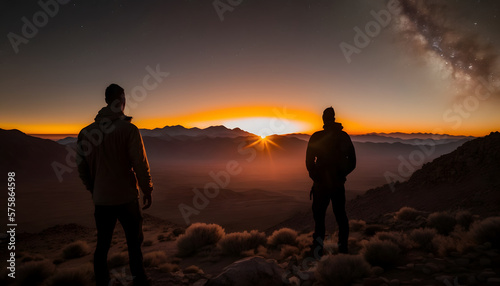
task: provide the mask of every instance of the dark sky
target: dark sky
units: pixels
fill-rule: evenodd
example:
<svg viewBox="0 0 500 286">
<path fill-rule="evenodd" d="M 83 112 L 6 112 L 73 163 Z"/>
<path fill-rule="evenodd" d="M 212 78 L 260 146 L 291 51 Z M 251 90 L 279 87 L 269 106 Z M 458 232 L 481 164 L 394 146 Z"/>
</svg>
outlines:
<svg viewBox="0 0 500 286">
<path fill-rule="evenodd" d="M 310 131 L 321 127 L 319 116 L 325 107 L 333 105 L 337 112 L 337 117 L 351 133 L 403 131 L 408 132 L 443 132 L 457 134 L 483 135 L 500 127 L 498 80 L 499 65 L 496 56 L 500 46 L 500 1 L 404 1 L 399 14 L 392 14 L 389 22 L 370 38 L 369 44 L 347 58 L 339 47 L 343 42 L 355 47 L 356 26 L 366 33 L 366 25 L 375 19 L 372 12 L 386 11 L 389 1 L 272 1 L 232 0 L 233 6 L 220 17 L 212 1 L 60 1 L 43 1 L 54 13 L 48 15 L 37 1 L 3 1 L 0 7 L 1 34 L 0 49 L 0 128 L 16 128 L 29 133 L 76 133 L 92 120 L 99 108 L 104 105 L 103 94 L 106 86 L 113 82 L 125 87 L 129 103 L 126 110 L 140 127 L 152 128 L 176 124 L 205 127 L 212 124 L 223 124 L 233 127 L 240 126 L 254 132 L 265 127 L 267 118 L 279 116 L 275 110 L 288 110 L 287 131 Z M 40 24 L 31 35 L 23 35 L 24 17 L 31 24 Z M 160 70 L 159 81 L 151 77 L 144 79 L 153 70 Z M 13 37 L 28 42 L 24 43 L 11 44 Z M 478 88 L 490 91 L 481 96 L 477 92 Z M 221 5 L 229 5 L 227 0 L 220 0 Z"/>
</svg>

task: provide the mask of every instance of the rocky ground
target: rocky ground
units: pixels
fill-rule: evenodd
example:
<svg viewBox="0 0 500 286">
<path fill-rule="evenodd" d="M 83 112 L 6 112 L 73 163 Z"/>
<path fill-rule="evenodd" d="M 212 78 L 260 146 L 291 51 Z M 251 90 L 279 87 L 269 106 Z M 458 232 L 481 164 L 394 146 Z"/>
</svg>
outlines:
<svg viewBox="0 0 500 286">
<path fill-rule="evenodd" d="M 378 223 L 369 223 L 359 220 L 351 220 L 350 255 L 337 255 L 335 233 L 324 243 L 328 254 L 320 260 L 308 251 L 312 240 L 311 233 L 298 233 L 290 229 L 284 231 L 278 230 L 269 236 L 255 231 L 254 236 L 261 239 L 254 248 L 240 251 L 238 247 L 245 249 L 243 234 L 227 235 L 221 227 L 212 224 L 211 229 L 220 232 L 215 240 L 205 243 L 212 233 L 208 231 L 189 244 L 189 253 L 179 254 L 179 240 L 186 240 L 191 234 L 189 230 L 157 218 L 146 216 L 144 226 L 145 240 L 143 248 L 145 263 L 154 285 L 367 285 L 500 285 L 500 253 L 499 248 L 500 222 L 498 218 L 480 226 L 482 219 L 469 213 L 442 214 L 431 214 L 409 209 L 385 215 Z M 36 234 L 19 234 L 16 279 L 5 277 L 6 272 L 2 275 L 3 285 L 92 285 L 92 252 L 95 245 L 95 230 L 72 224 L 53 227 Z M 130 285 L 132 277 L 129 273 L 125 240 L 121 227 L 117 226 L 109 258 L 114 285 Z M 480 232 L 491 241 L 477 240 Z M 223 245 L 222 241 L 232 236 L 231 244 Z M 200 224 L 192 227 L 207 230 L 207 225 Z"/>
</svg>

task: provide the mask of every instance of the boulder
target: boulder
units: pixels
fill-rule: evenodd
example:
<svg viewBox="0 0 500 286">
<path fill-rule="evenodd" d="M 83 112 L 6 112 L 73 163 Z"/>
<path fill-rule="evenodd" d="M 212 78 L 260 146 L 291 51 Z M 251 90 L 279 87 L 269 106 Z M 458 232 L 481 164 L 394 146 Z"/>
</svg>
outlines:
<svg viewBox="0 0 500 286">
<path fill-rule="evenodd" d="M 251 257 L 239 260 L 224 268 L 222 273 L 208 281 L 205 285 L 208 286 L 251 286 L 255 285 L 264 286 L 285 285 L 287 282 L 285 270 L 279 267 L 275 259 L 266 259 L 256 256 L 258 257 Z"/>
</svg>

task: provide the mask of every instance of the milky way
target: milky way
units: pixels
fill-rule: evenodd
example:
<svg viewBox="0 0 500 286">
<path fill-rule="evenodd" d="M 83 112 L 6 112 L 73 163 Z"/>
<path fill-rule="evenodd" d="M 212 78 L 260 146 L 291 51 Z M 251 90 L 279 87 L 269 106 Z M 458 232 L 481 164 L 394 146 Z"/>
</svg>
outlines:
<svg viewBox="0 0 500 286">
<path fill-rule="evenodd" d="M 413 1 L 399 0 L 402 8 L 398 23 L 397 29 L 403 40 L 412 45 L 412 49 L 418 56 L 423 58 L 429 63 L 437 67 L 443 79 L 450 77 L 462 92 L 467 92 L 479 84 L 497 85 L 498 75 L 494 75 L 497 55 L 491 44 L 479 36 L 459 26 L 461 19 L 451 12 L 456 8 L 441 1 Z"/>
</svg>

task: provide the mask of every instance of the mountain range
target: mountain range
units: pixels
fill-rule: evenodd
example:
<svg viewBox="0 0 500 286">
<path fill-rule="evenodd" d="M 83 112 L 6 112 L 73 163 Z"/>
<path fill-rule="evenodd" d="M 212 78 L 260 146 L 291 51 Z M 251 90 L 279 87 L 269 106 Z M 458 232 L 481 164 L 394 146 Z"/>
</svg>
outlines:
<svg viewBox="0 0 500 286">
<path fill-rule="evenodd" d="M 461 136 L 442 134 L 420 133 L 403 133 L 397 132 L 395 133 L 372 133 L 357 135 L 350 135 L 352 142 L 359 142 L 386 143 L 401 143 L 413 145 L 425 145 L 432 144 L 437 145 L 457 142 L 462 143 L 473 139 L 476 137 L 468 136 Z M 162 128 L 148 129 L 139 129 L 143 137 L 156 137 L 165 140 L 172 140 L 172 138 L 183 139 L 188 139 L 192 137 L 203 137 L 214 138 L 221 137 L 230 138 L 254 136 L 256 135 L 245 131 L 239 128 L 230 129 L 222 125 L 216 126 L 212 126 L 205 128 L 187 128 L 179 125 L 173 126 L 166 126 Z M 286 136 L 294 137 L 306 141 L 310 139 L 310 134 L 298 133 L 293 133 Z M 62 144 L 70 144 L 76 142 L 76 136 L 70 136 L 56 141 Z"/>
<path fill-rule="evenodd" d="M 177 135 L 162 134 L 143 137 L 151 167 L 156 193 L 156 204 L 149 212 L 160 217 L 179 216 L 176 206 L 183 201 L 189 203 L 193 195 L 192 187 L 201 188 L 206 184 L 214 181 L 212 174 L 221 174 L 229 162 L 236 162 L 242 169 L 240 174 L 232 177 L 220 192 L 221 196 L 216 199 L 200 218 L 226 220 L 231 218 L 220 212 L 231 197 L 231 205 L 237 206 L 241 197 L 249 207 L 258 207 L 263 197 L 267 197 L 266 205 L 270 209 L 279 200 L 288 202 L 278 218 L 283 220 L 294 215 L 286 212 L 287 205 L 293 213 L 309 205 L 308 194 L 311 183 L 304 166 L 304 159 L 307 141 L 294 135 L 270 135 L 264 140 L 257 136 L 221 127 L 208 129 L 212 132 L 193 130 L 204 134 L 196 136 L 187 135 L 185 128 L 177 126 Z M 358 160 L 357 168 L 348 178 L 346 185 L 348 197 L 356 199 L 348 203 L 351 217 L 369 219 L 407 205 L 429 211 L 449 207 L 475 207 L 483 211 L 492 210 L 498 188 L 498 137 L 498 133 L 493 133 L 488 136 L 472 140 L 465 138 L 443 144 L 416 145 L 397 142 L 392 143 L 354 142 Z M 0 172 L 15 171 L 20 186 L 19 201 L 24 207 L 18 216 L 25 226 L 58 223 L 67 220 L 82 223 L 93 220 L 86 204 L 91 204 L 89 194 L 84 189 L 78 177 L 71 152 L 74 142 L 66 145 L 50 140 L 33 137 L 16 130 L 0 130 Z M 399 171 L 416 153 L 432 150 L 405 175 Z M 390 186 L 386 172 L 397 174 L 402 181 Z M 54 169 L 54 163 L 63 171 L 61 183 Z M 161 203 L 171 206 L 167 213 Z M 212 136 L 217 133 L 227 136 Z M 51 211 L 40 212 L 40 208 Z"/>
</svg>

